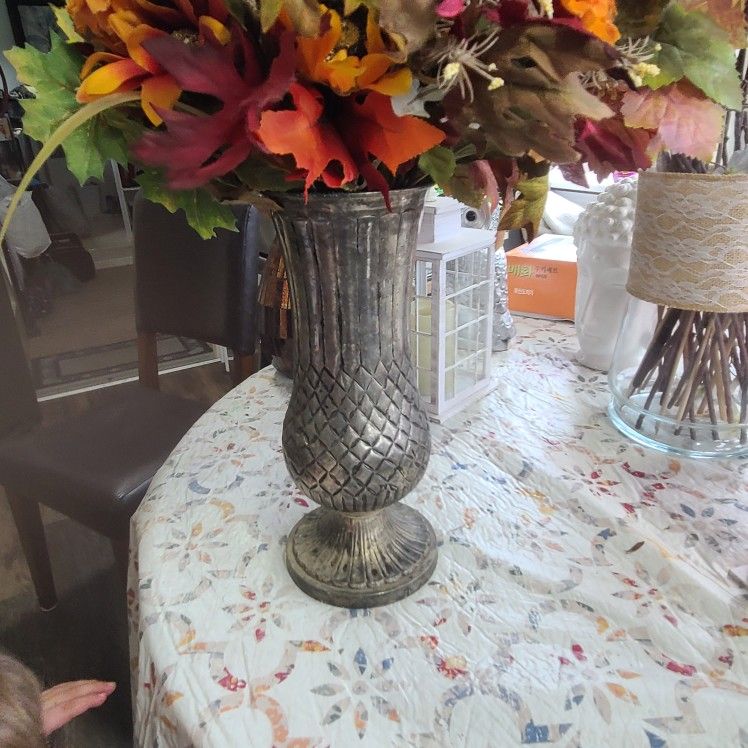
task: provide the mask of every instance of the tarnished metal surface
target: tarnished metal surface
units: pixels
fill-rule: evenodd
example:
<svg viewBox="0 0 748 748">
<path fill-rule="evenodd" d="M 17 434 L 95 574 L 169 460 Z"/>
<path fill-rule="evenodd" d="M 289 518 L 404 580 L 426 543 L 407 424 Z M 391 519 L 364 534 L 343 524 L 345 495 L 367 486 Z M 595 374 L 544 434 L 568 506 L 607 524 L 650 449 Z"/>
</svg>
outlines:
<svg viewBox="0 0 748 748">
<path fill-rule="evenodd" d="M 499 246 L 495 254 L 495 286 L 492 337 L 492 348 L 494 352 L 507 350 L 510 339 L 514 337 L 516 333 L 515 326 L 508 307 L 508 286 L 506 253 L 503 251 L 503 247 Z M 498 233 L 502 207 L 498 206 L 492 213 L 489 229 Z M 506 236 L 502 231 L 501 236 Z"/>
<path fill-rule="evenodd" d="M 310 513 L 292 530 L 287 549 L 287 564 L 292 577 L 308 594 L 332 604 L 363 608 L 400 599 L 427 582 L 436 562 L 436 541 L 430 526 L 414 509 L 393 506 L 417 484 L 424 472 L 431 452 L 428 420 L 420 405 L 414 370 L 409 354 L 409 309 L 416 238 L 425 189 L 391 192 L 392 212 L 387 210 L 379 193 L 310 195 L 306 204 L 301 196 L 279 196 L 284 209 L 275 215 L 276 228 L 283 247 L 291 290 L 296 358 L 293 392 L 283 426 L 283 451 L 289 471 L 299 488 L 322 508 Z"/>
<path fill-rule="evenodd" d="M 493 331 L 492 333 L 493 341 L 492 349 L 494 352 L 507 350 L 510 339 L 516 334 L 514 323 L 508 308 L 508 285 L 506 252 L 500 246 L 495 253 L 495 279 Z"/>
</svg>

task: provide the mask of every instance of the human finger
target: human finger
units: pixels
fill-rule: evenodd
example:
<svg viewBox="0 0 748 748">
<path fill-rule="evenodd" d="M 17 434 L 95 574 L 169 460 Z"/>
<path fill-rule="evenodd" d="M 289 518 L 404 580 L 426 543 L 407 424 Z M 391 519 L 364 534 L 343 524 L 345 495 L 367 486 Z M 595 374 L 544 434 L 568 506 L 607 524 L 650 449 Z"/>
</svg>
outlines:
<svg viewBox="0 0 748 748">
<path fill-rule="evenodd" d="M 48 735 L 66 724 L 76 717 L 91 709 L 103 705 L 109 694 L 105 692 L 97 693 L 89 693 L 66 700 L 42 711 L 43 733 Z"/>
</svg>

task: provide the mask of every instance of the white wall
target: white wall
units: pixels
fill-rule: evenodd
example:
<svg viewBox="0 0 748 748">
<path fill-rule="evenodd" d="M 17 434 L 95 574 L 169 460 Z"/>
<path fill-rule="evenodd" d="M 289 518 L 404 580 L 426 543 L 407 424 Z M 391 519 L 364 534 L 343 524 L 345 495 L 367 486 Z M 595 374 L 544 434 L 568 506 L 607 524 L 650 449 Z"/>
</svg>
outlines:
<svg viewBox="0 0 748 748">
<path fill-rule="evenodd" d="M 5 0 L 0 0 L 0 50 L 4 51 L 14 46 L 14 41 L 9 19 Z M 8 81 L 9 88 L 12 89 L 18 85 L 14 70 L 1 51 L 0 53 L 0 63 Z"/>
</svg>

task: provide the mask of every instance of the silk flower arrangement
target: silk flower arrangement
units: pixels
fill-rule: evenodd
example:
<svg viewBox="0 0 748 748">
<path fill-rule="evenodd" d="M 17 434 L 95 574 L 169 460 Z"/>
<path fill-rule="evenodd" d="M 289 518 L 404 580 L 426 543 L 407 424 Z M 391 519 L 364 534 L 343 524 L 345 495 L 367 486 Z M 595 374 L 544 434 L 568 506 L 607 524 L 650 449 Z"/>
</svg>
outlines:
<svg viewBox="0 0 748 748">
<path fill-rule="evenodd" d="M 286 466 L 299 491 L 320 506 L 297 520 L 284 547 L 288 572 L 302 591 L 326 603 L 355 608 L 393 603 L 424 585 L 436 568 L 439 543 L 426 515 L 401 501 L 425 475 L 431 449 L 429 427 L 409 354 L 408 323 L 417 232 L 427 184 L 434 181 L 468 205 L 503 203 L 502 226 L 534 229 L 543 212 L 550 162 L 563 163 L 569 176 L 582 181 L 584 160 L 601 176 L 615 169 L 645 168 L 663 148 L 709 158 L 722 132 L 723 106 L 740 107 L 741 99 L 732 46 L 744 32 L 742 8 L 736 22 L 722 0 L 715 16 L 709 3 L 614 0 L 346 0 L 326 7 L 312 0 L 164 0 L 72 0 L 57 16 L 64 37 L 55 37 L 48 56 L 27 48 L 10 53 L 21 79 L 37 88 L 25 118 L 27 133 L 45 142 L 17 194 L 21 194 L 41 162 L 62 142 L 70 167 L 80 179 L 100 175 L 106 158 L 138 164 L 144 195 L 174 210 L 183 208 L 192 226 L 204 237 L 235 222 L 223 200 L 255 201 L 271 208 L 289 282 L 294 328 L 294 381 L 281 437 Z M 440 264 L 438 286 L 465 281 L 457 260 Z M 464 323 L 453 334 L 475 341 L 475 355 L 463 359 L 463 374 L 469 377 L 482 350 Z"/>
<path fill-rule="evenodd" d="M 7 53 L 22 81 L 34 89 L 37 99 L 24 102 L 26 132 L 45 144 L 18 192 L 19 196 L 45 158 L 62 143 L 70 168 L 79 180 L 101 176 L 107 158 L 141 167 L 138 179 L 147 197 L 172 209 L 183 208 L 192 226 L 206 238 L 218 227 L 233 227 L 233 217 L 222 200 L 260 200 L 260 193 L 301 190 L 381 191 L 387 199 L 389 190 L 434 181 L 468 205 L 503 201 L 502 228 L 534 227 L 542 215 L 549 163 L 562 163 L 570 177 L 583 180 L 582 163 L 587 162 L 600 178 L 615 170 L 646 169 L 663 149 L 708 159 L 720 135 L 724 107 L 739 108 L 740 94 L 732 48 L 745 42 L 744 8 L 740 0 L 645 0 L 483 0 L 347 0 L 326 6 L 311 0 L 71 0 L 56 11 L 59 29 L 47 54 L 28 47 Z"/>
</svg>

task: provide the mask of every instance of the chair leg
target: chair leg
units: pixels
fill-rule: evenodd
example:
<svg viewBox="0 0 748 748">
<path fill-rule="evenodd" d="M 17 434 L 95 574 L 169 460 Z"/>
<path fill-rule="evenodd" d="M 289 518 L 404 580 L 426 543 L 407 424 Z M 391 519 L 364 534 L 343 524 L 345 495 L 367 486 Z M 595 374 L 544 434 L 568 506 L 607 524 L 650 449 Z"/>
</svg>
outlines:
<svg viewBox="0 0 748 748">
<path fill-rule="evenodd" d="M 234 352 L 231 364 L 231 375 L 233 384 L 238 385 L 256 371 L 255 359 L 255 355 L 241 355 Z"/>
<path fill-rule="evenodd" d="M 8 492 L 7 497 L 31 575 L 40 607 L 44 611 L 52 610 L 57 604 L 57 597 L 39 505 L 36 501 L 29 501 Z"/>
<path fill-rule="evenodd" d="M 138 359 L 138 371 L 140 384 L 147 387 L 158 390 L 159 386 L 158 358 L 157 353 L 157 338 L 155 333 L 145 332 L 139 332 L 137 337 Z"/>
<path fill-rule="evenodd" d="M 129 539 L 112 538 L 110 540 L 115 560 L 115 568 L 120 581 L 126 589 L 127 583 L 129 560 Z"/>
</svg>

